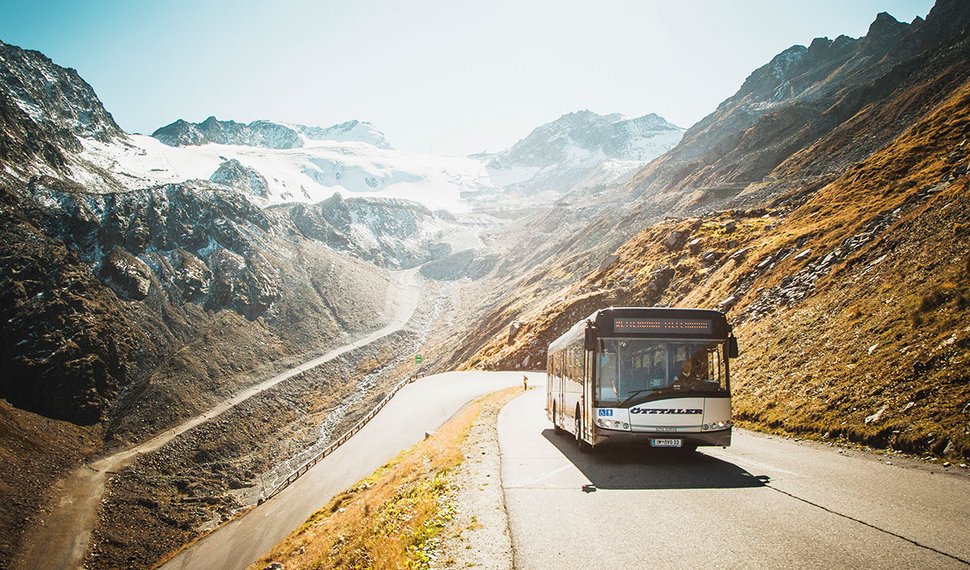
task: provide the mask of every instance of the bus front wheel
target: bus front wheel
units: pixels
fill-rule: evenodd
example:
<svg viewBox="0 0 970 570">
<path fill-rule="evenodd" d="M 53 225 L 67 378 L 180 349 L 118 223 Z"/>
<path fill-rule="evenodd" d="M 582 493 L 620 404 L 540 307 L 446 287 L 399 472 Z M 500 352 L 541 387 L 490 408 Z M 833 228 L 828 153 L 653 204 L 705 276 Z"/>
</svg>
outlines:
<svg viewBox="0 0 970 570">
<path fill-rule="evenodd" d="M 588 453 L 592 451 L 592 447 L 588 442 L 583 439 L 583 425 L 580 407 L 578 405 L 576 409 L 575 424 L 576 431 L 575 435 L 579 450 L 582 453 Z"/>
<path fill-rule="evenodd" d="M 554 425 L 554 433 L 557 435 L 562 435 L 564 431 L 559 424 L 559 420 L 557 412 L 557 407 L 556 402 L 553 402 L 552 413 L 552 421 Z"/>
</svg>

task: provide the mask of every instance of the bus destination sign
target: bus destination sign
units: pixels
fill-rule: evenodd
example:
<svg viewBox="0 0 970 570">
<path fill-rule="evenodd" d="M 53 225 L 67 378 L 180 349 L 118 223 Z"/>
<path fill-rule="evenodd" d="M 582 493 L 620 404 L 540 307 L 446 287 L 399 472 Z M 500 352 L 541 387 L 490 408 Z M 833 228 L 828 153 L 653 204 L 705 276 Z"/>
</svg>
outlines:
<svg viewBox="0 0 970 570">
<path fill-rule="evenodd" d="M 712 334 L 712 322 L 709 320 L 661 318 L 614 318 L 614 333 L 648 333 L 661 334 L 665 333 L 682 334 Z"/>
</svg>

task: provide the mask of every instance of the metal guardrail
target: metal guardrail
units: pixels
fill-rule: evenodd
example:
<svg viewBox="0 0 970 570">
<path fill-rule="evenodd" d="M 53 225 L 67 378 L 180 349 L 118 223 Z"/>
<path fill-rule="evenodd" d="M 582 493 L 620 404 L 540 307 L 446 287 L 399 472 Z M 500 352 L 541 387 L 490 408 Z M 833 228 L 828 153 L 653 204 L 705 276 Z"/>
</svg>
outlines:
<svg viewBox="0 0 970 570">
<path fill-rule="evenodd" d="M 371 410 L 352 427 L 313 457 L 299 466 L 267 494 L 259 498 L 257 504 L 261 504 L 279 493 L 297 480 L 323 459 L 332 453 L 362 429 L 370 420 L 374 418 L 399 390 L 414 380 L 414 377 L 409 377 L 400 382 Z"/>
</svg>

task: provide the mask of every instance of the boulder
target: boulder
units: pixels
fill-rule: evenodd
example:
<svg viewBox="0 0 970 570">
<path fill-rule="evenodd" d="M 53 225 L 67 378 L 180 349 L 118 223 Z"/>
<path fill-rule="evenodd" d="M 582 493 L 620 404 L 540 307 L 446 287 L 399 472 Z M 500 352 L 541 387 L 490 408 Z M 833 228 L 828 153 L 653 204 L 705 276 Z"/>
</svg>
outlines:
<svg viewBox="0 0 970 570">
<path fill-rule="evenodd" d="M 697 254 L 700 252 L 703 242 L 703 238 L 696 238 L 688 242 L 687 246 L 691 254 Z"/>
<path fill-rule="evenodd" d="M 141 300 L 147 297 L 151 284 L 151 269 L 141 260 L 120 247 L 115 247 L 102 261 L 98 274 L 104 283 L 110 287 L 122 298 L 128 300 Z"/>
</svg>

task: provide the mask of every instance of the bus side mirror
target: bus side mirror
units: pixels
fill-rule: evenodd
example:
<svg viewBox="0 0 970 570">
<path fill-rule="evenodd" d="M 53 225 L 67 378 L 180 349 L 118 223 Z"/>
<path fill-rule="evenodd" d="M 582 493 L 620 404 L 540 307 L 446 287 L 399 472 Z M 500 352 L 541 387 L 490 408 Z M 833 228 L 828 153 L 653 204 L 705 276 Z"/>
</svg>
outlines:
<svg viewBox="0 0 970 570">
<path fill-rule="evenodd" d="M 596 341 L 594 328 L 590 327 L 585 328 L 584 349 L 587 351 L 595 351 L 596 345 Z"/>
<path fill-rule="evenodd" d="M 739 349 L 738 345 L 737 338 L 731 335 L 728 339 L 728 358 L 737 358 L 739 355 Z"/>
</svg>

